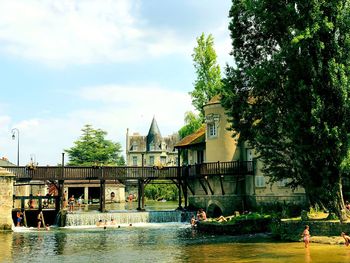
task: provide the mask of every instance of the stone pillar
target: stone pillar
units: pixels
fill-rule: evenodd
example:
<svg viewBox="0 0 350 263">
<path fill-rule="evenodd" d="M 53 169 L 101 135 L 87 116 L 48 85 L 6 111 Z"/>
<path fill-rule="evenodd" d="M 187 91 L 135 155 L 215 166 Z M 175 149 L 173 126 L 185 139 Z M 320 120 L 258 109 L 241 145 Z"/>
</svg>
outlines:
<svg viewBox="0 0 350 263">
<path fill-rule="evenodd" d="M 89 200 L 89 191 L 88 187 L 85 186 L 84 189 L 84 204 L 88 204 Z"/>
<path fill-rule="evenodd" d="M 12 230 L 13 223 L 12 214 L 13 197 L 14 189 L 13 183 L 14 181 L 14 175 L 6 170 L 0 167 L 0 230 Z"/>
</svg>

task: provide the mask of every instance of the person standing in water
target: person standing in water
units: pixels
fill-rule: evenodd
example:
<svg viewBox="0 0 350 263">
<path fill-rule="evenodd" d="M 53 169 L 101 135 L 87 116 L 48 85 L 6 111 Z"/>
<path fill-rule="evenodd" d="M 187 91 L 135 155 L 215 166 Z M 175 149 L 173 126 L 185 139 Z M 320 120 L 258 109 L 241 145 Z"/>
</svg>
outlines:
<svg viewBox="0 0 350 263">
<path fill-rule="evenodd" d="M 302 234 L 304 243 L 305 244 L 305 248 L 307 248 L 309 246 L 310 240 L 310 236 L 309 227 L 310 226 L 306 225 L 304 230 Z"/>
<path fill-rule="evenodd" d="M 37 227 L 39 231 L 41 226 L 41 225 L 43 221 L 43 215 L 42 210 L 39 210 L 39 212 L 37 216 Z"/>
<path fill-rule="evenodd" d="M 345 243 L 345 246 L 349 246 L 350 242 L 350 236 L 343 232 L 342 231 L 341 235 L 344 239 Z"/>
</svg>

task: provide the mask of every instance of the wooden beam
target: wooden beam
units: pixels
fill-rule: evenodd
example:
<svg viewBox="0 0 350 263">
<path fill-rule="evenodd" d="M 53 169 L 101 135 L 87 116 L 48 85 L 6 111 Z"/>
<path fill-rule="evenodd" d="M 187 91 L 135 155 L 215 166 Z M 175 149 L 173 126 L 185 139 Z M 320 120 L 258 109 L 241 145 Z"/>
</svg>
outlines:
<svg viewBox="0 0 350 263">
<path fill-rule="evenodd" d="M 214 192 L 210 185 L 209 181 L 207 177 L 204 177 L 204 179 L 206 182 L 211 193 L 212 196 L 214 193 Z"/>
<path fill-rule="evenodd" d="M 102 212 L 105 212 L 106 211 L 105 206 L 105 180 L 100 180 L 100 209 L 98 209 Z"/>
<path fill-rule="evenodd" d="M 208 192 L 206 188 L 201 179 L 200 177 L 198 180 L 202 187 L 206 195 L 208 195 Z"/>
<path fill-rule="evenodd" d="M 219 177 L 220 181 L 221 188 L 222 194 L 222 195 L 226 195 L 225 194 L 223 183 L 223 175 Z"/>
</svg>

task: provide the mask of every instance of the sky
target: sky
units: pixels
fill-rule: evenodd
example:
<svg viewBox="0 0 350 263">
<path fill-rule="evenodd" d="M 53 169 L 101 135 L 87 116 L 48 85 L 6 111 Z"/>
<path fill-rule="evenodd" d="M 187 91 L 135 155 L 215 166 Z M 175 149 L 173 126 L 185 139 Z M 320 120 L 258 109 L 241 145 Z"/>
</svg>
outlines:
<svg viewBox="0 0 350 263">
<path fill-rule="evenodd" d="M 191 55 L 196 44 L 196 38 L 203 34 L 212 34 L 219 63 L 223 72 L 226 64 L 233 65 L 233 59 L 229 54 L 231 50 L 231 42 L 228 29 L 228 15 L 231 4 L 231 0 L 56 0 L 0 0 L 0 83 L 1 87 L 0 106 L 0 157 L 8 158 L 12 163 L 17 164 L 17 145 L 19 137 L 19 164 L 26 165 L 32 159 L 42 165 L 56 165 L 61 162 L 61 155 L 64 150 L 72 147 L 82 134 L 81 130 L 85 124 L 90 124 L 96 129 L 102 129 L 108 133 L 106 138 L 115 142 L 120 142 L 125 153 L 126 129 L 131 133 L 137 132 L 146 136 L 154 116 L 163 137 L 178 131 L 184 124 L 184 115 L 186 111 L 194 111 L 189 93 L 192 89 L 196 76 Z M 16 139 L 12 140 L 12 131 L 15 127 Z"/>
</svg>

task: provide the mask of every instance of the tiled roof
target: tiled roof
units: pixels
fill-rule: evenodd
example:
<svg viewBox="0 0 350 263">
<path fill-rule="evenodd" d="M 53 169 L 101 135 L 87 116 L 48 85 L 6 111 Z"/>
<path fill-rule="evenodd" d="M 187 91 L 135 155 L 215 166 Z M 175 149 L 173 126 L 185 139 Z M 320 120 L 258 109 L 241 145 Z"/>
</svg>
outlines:
<svg viewBox="0 0 350 263">
<path fill-rule="evenodd" d="M 215 104 L 220 103 L 220 100 L 221 98 L 219 94 L 216 95 L 210 99 L 208 103 L 205 105 Z"/>
<path fill-rule="evenodd" d="M 206 126 L 204 123 L 197 131 L 185 137 L 179 142 L 175 145 L 175 148 L 183 148 L 187 146 L 201 143 L 205 142 L 205 136 Z"/>
</svg>

